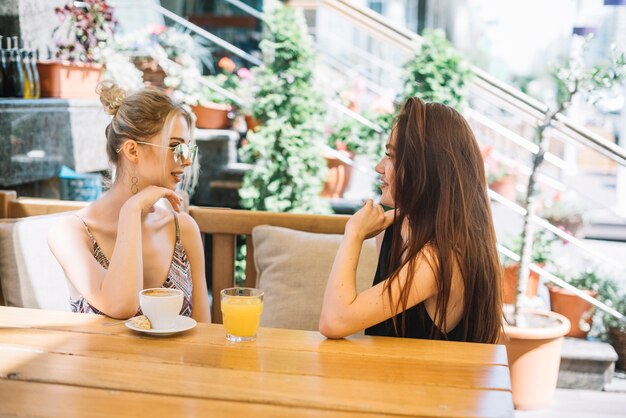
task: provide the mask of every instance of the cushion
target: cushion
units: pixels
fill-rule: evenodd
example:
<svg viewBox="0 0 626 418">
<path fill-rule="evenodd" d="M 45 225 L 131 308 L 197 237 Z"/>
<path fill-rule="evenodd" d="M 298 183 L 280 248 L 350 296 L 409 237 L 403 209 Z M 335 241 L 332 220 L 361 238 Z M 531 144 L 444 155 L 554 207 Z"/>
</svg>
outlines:
<svg viewBox="0 0 626 418">
<path fill-rule="evenodd" d="M 254 228 L 252 234 L 254 249 L 254 258 L 257 274 L 257 287 L 264 291 L 264 309 L 261 319 L 261 326 L 268 327 L 310 330 L 318 330 L 323 296 L 334 259 L 342 238 L 341 235 L 311 233 L 273 226 L 262 225 Z M 372 285 L 377 262 L 375 239 L 370 239 L 364 243 L 357 271 L 357 291 L 362 291 Z"/>
<path fill-rule="evenodd" d="M 47 235 L 50 228 L 60 217 L 67 216 L 67 212 L 53 215 L 36 216 L 16 219 L 0 219 L 0 286 L 4 299 L 3 303 L 8 306 L 61 310 L 70 311 L 69 294 L 63 271 L 48 247 L 47 240 Z"/>
</svg>

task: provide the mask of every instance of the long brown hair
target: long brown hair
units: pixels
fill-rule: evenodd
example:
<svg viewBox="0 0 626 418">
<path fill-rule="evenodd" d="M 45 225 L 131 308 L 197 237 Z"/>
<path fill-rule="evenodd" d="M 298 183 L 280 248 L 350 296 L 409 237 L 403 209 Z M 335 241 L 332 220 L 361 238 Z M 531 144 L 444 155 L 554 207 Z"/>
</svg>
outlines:
<svg viewBox="0 0 626 418">
<path fill-rule="evenodd" d="M 466 120 L 455 110 L 443 104 L 427 103 L 415 97 L 408 99 L 403 105 L 392 132 L 396 139 L 395 150 L 395 186 L 394 195 L 396 211 L 395 225 L 408 225 L 408 235 L 403 239 L 400 226 L 393 229 L 390 262 L 391 275 L 386 288 L 391 303 L 392 282 L 398 278 L 399 271 L 407 264 L 409 271 L 414 271 L 416 260 L 426 260 L 423 253 L 426 246 L 433 251 L 435 261 L 431 265 L 437 281 L 436 311 L 433 323 L 439 325 L 431 330 L 431 338 L 442 338 L 441 329 L 446 329 L 447 311 L 455 262 L 458 264 L 464 285 L 462 331 L 464 341 L 487 343 L 496 343 L 502 326 L 501 270 L 496 249 L 496 239 L 486 187 L 484 165 L 476 140 Z M 402 307 L 401 327 L 404 334 L 408 295 L 414 280 L 420 280 L 409 274 L 406 284 L 401 290 L 397 307 Z M 395 316 L 393 325 L 397 328 Z"/>
</svg>

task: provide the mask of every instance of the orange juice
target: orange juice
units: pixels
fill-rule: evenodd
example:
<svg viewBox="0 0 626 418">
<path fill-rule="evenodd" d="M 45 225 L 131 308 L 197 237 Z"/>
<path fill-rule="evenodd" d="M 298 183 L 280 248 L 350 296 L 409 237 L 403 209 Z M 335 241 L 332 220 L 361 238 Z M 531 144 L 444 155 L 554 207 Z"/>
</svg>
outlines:
<svg viewBox="0 0 626 418">
<path fill-rule="evenodd" d="M 221 309 L 223 317 L 223 322 L 226 333 L 233 336 L 251 339 L 255 337 L 259 326 L 260 318 L 263 308 L 263 302 L 261 298 L 250 296 L 228 296 L 221 299 Z"/>
</svg>

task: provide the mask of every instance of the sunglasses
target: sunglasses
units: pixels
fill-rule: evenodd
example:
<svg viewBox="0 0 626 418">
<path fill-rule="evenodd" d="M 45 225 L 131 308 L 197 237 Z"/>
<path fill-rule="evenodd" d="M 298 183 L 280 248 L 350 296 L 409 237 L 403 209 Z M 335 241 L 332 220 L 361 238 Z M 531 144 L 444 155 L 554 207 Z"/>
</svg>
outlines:
<svg viewBox="0 0 626 418">
<path fill-rule="evenodd" d="M 135 141 L 136 143 L 146 145 L 162 148 L 167 148 L 173 151 L 174 155 L 174 159 L 175 163 L 179 165 L 183 165 L 188 159 L 193 162 L 197 154 L 198 146 L 196 145 L 190 145 L 186 143 L 181 143 L 175 146 L 164 146 L 147 142 L 139 141 Z"/>
</svg>

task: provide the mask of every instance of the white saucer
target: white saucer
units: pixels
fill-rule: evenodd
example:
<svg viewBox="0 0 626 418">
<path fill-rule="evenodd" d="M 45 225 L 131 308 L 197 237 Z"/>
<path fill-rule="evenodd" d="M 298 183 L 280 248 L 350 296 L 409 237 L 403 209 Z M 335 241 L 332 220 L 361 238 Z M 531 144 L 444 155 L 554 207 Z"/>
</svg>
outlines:
<svg viewBox="0 0 626 418">
<path fill-rule="evenodd" d="M 195 327 L 197 323 L 194 319 L 186 316 L 179 315 L 176 320 L 173 328 L 165 329 L 143 329 L 136 327 L 130 322 L 133 318 L 132 318 L 125 322 L 126 327 L 132 330 L 148 334 L 157 335 L 169 335 L 181 332 L 186 331 Z"/>
</svg>

